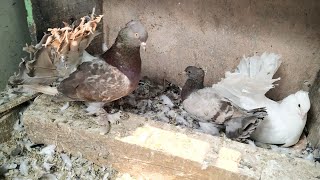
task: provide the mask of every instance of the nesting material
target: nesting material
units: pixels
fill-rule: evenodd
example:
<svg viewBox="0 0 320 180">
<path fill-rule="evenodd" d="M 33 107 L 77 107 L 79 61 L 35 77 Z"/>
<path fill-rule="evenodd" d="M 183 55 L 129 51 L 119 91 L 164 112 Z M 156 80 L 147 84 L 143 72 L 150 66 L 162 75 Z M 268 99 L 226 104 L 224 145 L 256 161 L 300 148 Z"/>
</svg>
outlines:
<svg viewBox="0 0 320 180">
<path fill-rule="evenodd" d="M 216 137 L 201 133 L 201 129 L 194 119 L 185 114 L 180 105 L 179 94 L 179 88 L 169 83 L 162 85 L 155 84 L 145 78 L 134 93 L 107 106 L 110 118 L 118 120 L 119 124 L 112 126 L 110 132 L 106 132 L 105 127 L 96 124 L 95 117 L 85 114 L 84 106 L 80 103 L 70 103 L 70 106 L 61 113 L 60 109 L 65 103 L 55 103 L 51 101 L 51 97 L 43 95 L 39 96 L 24 114 L 25 125 L 29 136 L 33 142 L 56 145 L 56 151 L 74 154 L 81 152 L 86 158 L 101 166 L 107 164 L 122 172 L 127 172 L 135 176 L 154 177 L 169 179 L 180 178 L 206 179 L 210 178 L 227 179 L 268 179 L 277 179 L 282 178 L 303 179 L 314 178 L 320 175 L 317 163 L 299 158 L 293 158 L 295 153 L 277 153 L 257 147 L 253 143 L 249 145 L 229 140 L 223 137 Z M 64 167 L 70 162 L 65 159 L 61 161 Z"/>
<path fill-rule="evenodd" d="M 21 109 L 21 104 L 22 104 L 29 100 L 33 99 L 37 95 L 33 93 L 17 93 L 10 89 L 6 90 L 8 91 L 4 91 L 0 93 L 0 143 L 2 143 L 8 141 L 11 137 L 11 133 L 13 129 L 13 126 Z"/>
<path fill-rule="evenodd" d="M 52 180 L 61 179 L 101 179 L 106 180 L 111 178 L 117 173 L 112 168 L 106 167 L 98 166 L 92 162 L 82 157 L 81 153 L 73 154 L 57 152 L 56 149 L 56 145 L 52 144 L 47 145 L 41 144 L 36 144 L 32 142 L 27 138 L 25 129 L 24 128 L 23 119 L 18 119 L 13 127 L 12 138 L 10 141 L 0 144 L 0 179 L 48 179 Z"/>
</svg>

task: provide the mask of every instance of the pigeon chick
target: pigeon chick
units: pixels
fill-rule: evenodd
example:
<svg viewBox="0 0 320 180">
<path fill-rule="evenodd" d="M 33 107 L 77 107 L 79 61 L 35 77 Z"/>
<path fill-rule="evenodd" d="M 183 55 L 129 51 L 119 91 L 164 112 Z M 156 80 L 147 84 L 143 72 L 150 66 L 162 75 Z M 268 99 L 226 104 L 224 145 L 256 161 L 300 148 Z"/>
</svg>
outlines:
<svg viewBox="0 0 320 180">
<path fill-rule="evenodd" d="M 268 115 L 260 124 L 257 128 L 255 132 L 252 133 L 251 138 L 255 140 L 263 143 L 283 145 L 283 147 L 288 147 L 297 143 L 301 135 L 305 125 L 308 112 L 310 108 L 310 100 L 307 92 L 302 90 L 288 96 L 281 101 L 277 102 L 266 97 L 265 94 L 272 88 L 274 88 L 273 83 L 281 78 L 274 79 L 272 78 L 281 64 L 280 57 L 279 55 L 272 53 L 264 53 L 260 56 L 254 56 L 247 58 L 244 57 L 239 64 L 234 73 L 226 72 L 225 78 L 211 87 L 222 96 L 230 100 L 238 106 L 247 110 L 259 107 L 266 107 Z"/>
<path fill-rule="evenodd" d="M 136 21 L 132 20 L 126 24 L 126 26 L 120 30 L 114 44 L 104 53 L 98 57 L 94 57 L 84 56 L 91 59 L 89 60 L 83 60 L 83 63 L 78 66 L 76 70 L 72 73 L 59 84 L 57 88 L 51 87 L 44 87 L 38 86 L 37 88 L 33 87 L 36 90 L 46 94 L 56 95 L 55 99 L 58 101 L 77 101 L 88 102 L 89 106 L 87 109 L 90 114 L 94 114 L 101 115 L 102 119 L 106 120 L 106 113 L 103 107 L 105 103 L 111 102 L 127 95 L 137 88 L 140 78 L 141 68 L 140 45 L 145 49 L 146 42 L 148 37 L 148 34 L 145 28 L 140 21 Z"/>
<path fill-rule="evenodd" d="M 260 122 L 267 114 L 264 108 L 259 108 L 247 111 L 242 109 L 235 106 L 228 100 L 220 96 L 215 92 L 213 88 L 209 87 L 203 87 L 205 72 L 200 68 L 189 66 L 184 70 L 188 78 L 183 87 L 181 93 L 181 97 L 183 106 L 185 110 L 193 116 L 200 121 L 199 123 L 202 129 L 206 132 L 215 135 L 219 135 L 219 129 L 225 129 L 226 135 L 229 138 L 238 140 L 242 140 L 248 138 L 255 129 Z"/>
</svg>

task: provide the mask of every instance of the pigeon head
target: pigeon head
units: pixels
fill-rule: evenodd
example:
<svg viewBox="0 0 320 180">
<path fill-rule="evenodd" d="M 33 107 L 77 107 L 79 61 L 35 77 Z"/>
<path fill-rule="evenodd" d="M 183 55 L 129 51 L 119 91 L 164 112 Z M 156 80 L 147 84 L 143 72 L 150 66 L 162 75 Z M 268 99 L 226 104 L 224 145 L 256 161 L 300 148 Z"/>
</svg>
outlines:
<svg viewBox="0 0 320 180">
<path fill-rule="evenodd" d="M 188 98 L 189 95 L 194 92 L 200 89 L 204 88 L 204 84 L 203 86 L 205 71 L 200 68 L 194 67 L 196 66 L 187 66 L 189 67 L 185 68 L 185 72 L 184 72 L 187 76 L 188 77 L 187 80 L 184 85 L 181 92 L 181 97 L 182 101 L 183 101 Z"/>
<path fill-rule="evenodd" d="M 309 97 L 308 92 L 300 90 L 301 91 L 299 91 L 294 94 L 296 105 L 299 111 L 299 113 L 303 118 L 306 115 L 310 108 L 310 101 Z"/>
<path fill-rule="evenodd" d="M 197 80 L 197 81 L 201 81 L 203 84 L 205 74 L 204 70 L 200 68 L 198 68 L 194 66 L 187 66 L 189 67 L 185 68 L 185 72 L 189 80 L 190 79 Z"/>
<path fill-rule="evenodd" d="M 126 46 L 133 47 L 138 47 L 142 46 L 142 47 L 145 51 L 146 43 L 146 42 L 148 38 L 148 33 L 145 28 L 140 21 L 135 20 L 131 20 L 133 21 L 128 22 L 124 28 L 120 30 L 119 34 L 117 38 L 117 42 L 125 44 Z"/>
<path fill-rule="evenodd" d="M 289 96 L 284 99 L 283 100 L 281 104 L 283 104 L 290 109 L 291 112 L 297 112 L 301 119 L 306 120 L 305 118 L 310 108 L 310 101 L 309 97 L 308 92 L 300 90 L 301 91 L 298 91 L 294 94 L 289 95 Z"/>
</svg>

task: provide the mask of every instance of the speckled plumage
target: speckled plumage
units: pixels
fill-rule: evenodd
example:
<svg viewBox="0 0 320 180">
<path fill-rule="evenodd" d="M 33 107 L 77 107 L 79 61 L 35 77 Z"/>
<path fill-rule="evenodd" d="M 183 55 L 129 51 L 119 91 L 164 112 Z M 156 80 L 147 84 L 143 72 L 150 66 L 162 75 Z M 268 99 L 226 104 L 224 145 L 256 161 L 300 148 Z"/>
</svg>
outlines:
<svg viewBox="0 0 320 180">
<path fill-rule="evenodd" d="M 130 21 L 120 32 L 114 44 L 103 54 L 99 57 L 90 61 L 84 62 L 67 78 L 63 80 L 57 88 L 59 93 L 73 100 L 78 101 L 101 102 L 110 102 L 127 95 L 133 91 L 137 86 L 140 80 L 141 68 L 140 45 L 142 42 L 146 42 L 148 35 L 142 24 L 138 21 Z"/>
<path fill-rule="evenodd" d="M 226 136 L 233 139 L 244 139 L 249 137 L 256 127 L 260 122 L 267 114 L 264 108 L 259 108 L 248 111 L 245 110 L 236 106 L 231 102 L 218 94 L 213 88 L 209 87 L 204 87 L 203 83 L 204 81 L 204 71 L 200 68 L 189 66 L 185 70 L 188 78 L 185 84 L 182 89 L 181 96 L 183 106 L 186 111 L 195 117 L 202 122 L 203 127 L 206 128 L 206 131 L 213 131 L 211 132 L 207 132 L 216 135 L 218 131 L 214 128 L 221 128 L 225 129 Z M 215 124 L 213 126 L 209 124 Z"/>
</svg>

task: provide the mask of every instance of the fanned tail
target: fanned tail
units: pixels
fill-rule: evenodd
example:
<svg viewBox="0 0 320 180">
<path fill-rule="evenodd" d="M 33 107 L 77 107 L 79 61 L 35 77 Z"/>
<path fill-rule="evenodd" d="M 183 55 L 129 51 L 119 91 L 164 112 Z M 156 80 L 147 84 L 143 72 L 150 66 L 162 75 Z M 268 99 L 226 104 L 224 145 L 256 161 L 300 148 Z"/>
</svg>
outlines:
<svg viewBox="0 0 320 180">
<path fill-rule="evenodd" d="M 23 85 L 27 84 L 32 85 L 49 85 L 58 80 L 67 77 L 76 69 L 78 65 L 82 63 L 83 55 L 84 52 L 94 38 L 101 33 L 95 30 L 100 22 L 103 15 L 98 16 L 94 16 L 94 9 L 91 17 L 87 16 L 81 18 L 81 20 L 77 25 L 64 23 L 64 27 L 60 28 L 48 28 L 49 33 L 44 35 L 41 41 L 36 45 L 27 45 L 22 49 L 30 54 L 29 58 L 23 58 L 21 63 L 19 65 L 19 72 L 10 77 L 9 81 L 9 85 Z"/>
<path fill-rule="evenodd" d="M 256 107 L 255 102 L 258 99 L 264 96 L 270 89 L 274 88 L 274 82 L 280 80 L 280 78 L 274 79 L 272 78 L 275 73 L 278 69 L 281 63 L 279 55 L 272 53 L 264 53 L 260 56 L 244 57 L 240 62 L 236 69 L 234 73 L 226 72 L 225 77 L 221 81 L 216 84 L 212 86 L 218 94 L 225 98 L 226 98 L 238 106 L 248 110 Z"/>
</svg>

